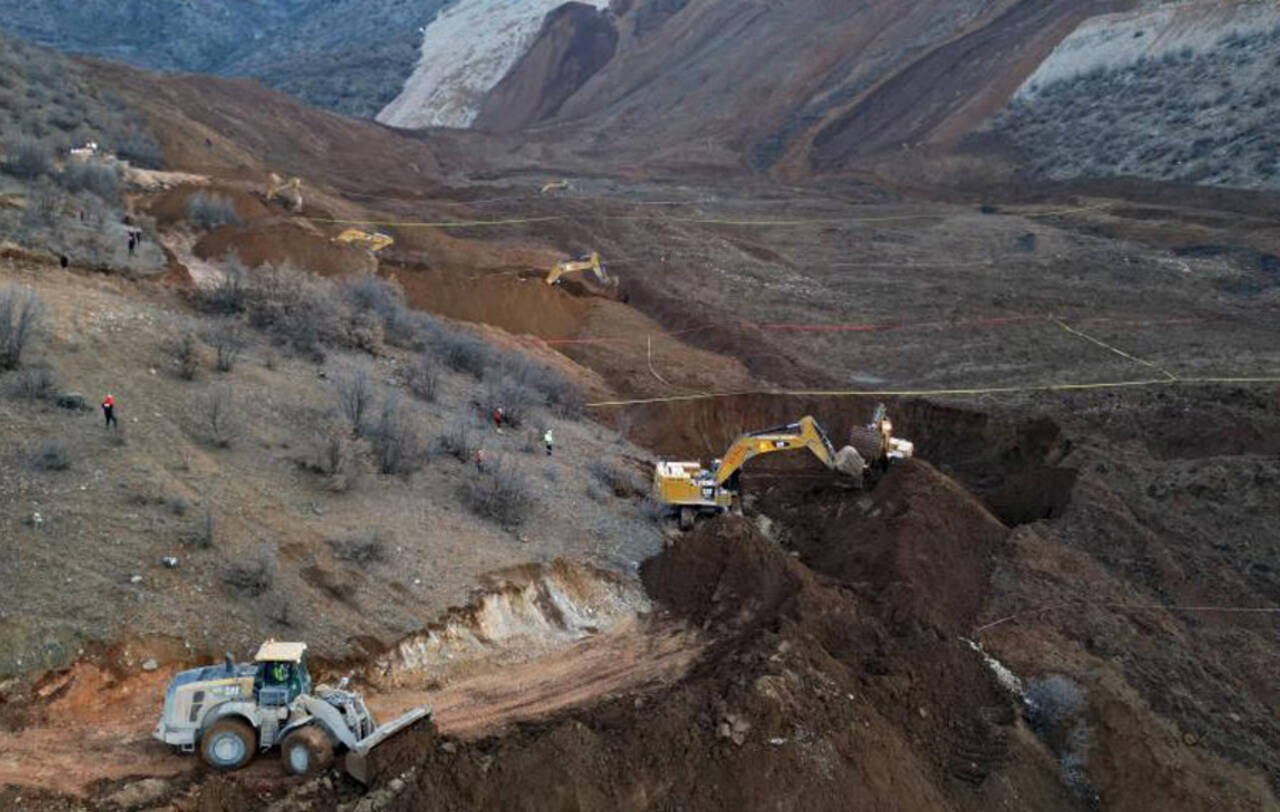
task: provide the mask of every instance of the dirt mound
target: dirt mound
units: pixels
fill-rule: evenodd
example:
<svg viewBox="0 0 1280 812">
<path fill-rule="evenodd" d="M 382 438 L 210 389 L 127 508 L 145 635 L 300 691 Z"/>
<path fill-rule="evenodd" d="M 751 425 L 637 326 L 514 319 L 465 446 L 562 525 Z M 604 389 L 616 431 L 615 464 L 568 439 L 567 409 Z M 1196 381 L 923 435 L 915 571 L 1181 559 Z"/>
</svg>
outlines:
<svg viewBox="0 0 1280 812">
<path fill-rule="evenodd" d="M 767 487 L 757 502 L 773 516 L 783 518 L 790 540 L 810 567 L 859 589 L 873 599 L 879 615 L 892 625 L 931 623 L 955 636 L 967 632 L 985 602 L 995 550 L 1009 531 L 972 493 L 922 460 L 907 460 L 893 467 L 872 494 L 834 490 L 824 483 L 802 485 L 812 493 L 798 493 L 787 479 Z"/>
</svg>

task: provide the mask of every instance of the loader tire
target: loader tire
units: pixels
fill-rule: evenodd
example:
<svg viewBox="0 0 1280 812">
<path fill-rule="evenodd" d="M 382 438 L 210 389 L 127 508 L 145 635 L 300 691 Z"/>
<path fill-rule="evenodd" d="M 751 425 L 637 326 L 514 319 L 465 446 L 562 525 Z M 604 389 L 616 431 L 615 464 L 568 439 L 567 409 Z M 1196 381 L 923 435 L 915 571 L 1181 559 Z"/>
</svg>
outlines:
<svg viewBox="0 0 1280 812">
<path fill-rule="evenodd" d="M 281 764 L 285 774 L 309 777 L 314 777 L 324 772 L 334 762 L 334 747 L 329 735 L 315 724 L 290 732 L 285 738 L 281 746 Z"/>
<path fill-rule="evenodd" d="M 236 718 L 225 718 L 217 721 L 207 729 L 201 738 L 200 749 L 202 760 L 211 768 L 222 771 L 236 770 L 248 764 L 254 755 L 256 747 L 256 738 L 254 730 L 246 721 Z"/>
</svg>

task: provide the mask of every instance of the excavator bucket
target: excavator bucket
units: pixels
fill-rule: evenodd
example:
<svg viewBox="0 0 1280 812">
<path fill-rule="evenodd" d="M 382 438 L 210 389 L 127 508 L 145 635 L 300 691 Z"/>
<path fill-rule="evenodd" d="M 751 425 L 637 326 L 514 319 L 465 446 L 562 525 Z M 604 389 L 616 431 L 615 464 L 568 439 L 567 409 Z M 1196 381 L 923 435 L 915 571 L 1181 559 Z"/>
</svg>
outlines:
<svg viewBox="0 0 1280 812">
<path fill-rule="evenodd" d="M 362 784 L 368 786 L 377 781 L 386 766 L 379 757 L 379 750 L 392 739 L 402 737 L 416 731 L 425 731 L 430 728 L 431 706 L 424 706 L 410 710 L 394 720 L 378 727 L 372 733 L 349 748 L 345 757 L 344 766 L 347 773 Z"/>
<path fill-rule="evenodd" d="M 866 468 L 866 464 L 863 458 L 856 449 L 851 446 L 844 446 L 836 454 L 833 468 L 857 481 L 855 484 L 860 485 Z"/>
</svg>

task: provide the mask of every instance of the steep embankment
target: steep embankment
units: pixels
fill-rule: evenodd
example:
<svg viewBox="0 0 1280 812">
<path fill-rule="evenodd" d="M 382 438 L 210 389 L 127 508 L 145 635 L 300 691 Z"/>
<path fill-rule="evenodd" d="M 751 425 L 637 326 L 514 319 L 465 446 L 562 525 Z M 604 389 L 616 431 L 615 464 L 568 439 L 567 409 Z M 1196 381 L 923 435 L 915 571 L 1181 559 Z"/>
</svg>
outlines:
<svg viewBox="0 0 1280 812">
<path fill-rule="evenodd" d="M 511 70 L 486 97 L 473 124 L 476 128 L 501 132 L 513 132 L 554 116 L 565 101 L 613 57 L 618 43 L 618 34 L 609 16 L 586 4 L 574 2 L 564 5 L 549 14 L 536 40 Z"/>
<path fill-rule="evenodd" d="M 494 2 L 464 0 L 444 11 L 425 28 L 421 50 L 422 58 L 400 95 L 378 114 L 377 121 L 393 126 L 416 128 L 432 126 L 467 127 L 474 121 L 479 112 L 483 96 L 497 84 L 537 38 L 546 14 L 562 4 L 559 0 L 501 0 Z M 607 8 L 608 0 L 591 0 L 590 6 Z"/>
<path fill-rule="evenodd" d="M 1273 4 L 1196 3 L 1093 19 L 1078 27 L 1026 81 L 994 128 L 1023 152 L 1033 173 L 1055 179 L 1117 175 L 1248 188 L 1280 189 L 1280 161 L 1272 125 L 1280 106 L 1280 84 L 1275 75 L 1280 63 L 1280 10 Z"/>
</svg>

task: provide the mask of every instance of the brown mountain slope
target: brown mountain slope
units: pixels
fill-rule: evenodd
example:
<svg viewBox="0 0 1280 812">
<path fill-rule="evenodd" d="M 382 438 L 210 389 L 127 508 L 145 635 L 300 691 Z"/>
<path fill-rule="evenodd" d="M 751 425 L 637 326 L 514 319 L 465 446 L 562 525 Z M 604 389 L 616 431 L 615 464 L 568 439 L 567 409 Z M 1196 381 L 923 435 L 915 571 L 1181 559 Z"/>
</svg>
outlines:
<svg viewBox="0 0 1280 812">
<path fill-rule="evenodd" d="M 608 17 L 589 5 L 570 2 L 549 13 L 536 41 L 509 73 L 488 95 L 473 126 L 477 129 L 499 132 L 513 132 L 554 116 L 565 101 L 614 56 L 618 41 L 618 34 Z"/>
<path fill-rule="evenodd" d="M 719 0 L 694 4 L 642 0 L 634 5 L 617 4 L 618 53 L 565 100 L 566 76 L 556 66 L 585 59 L 592 65 L 600 53 L 580 54 L 581 44 L 567 34 L 545 36 L 492 93 L 483 122 L 492 127 L 509 128 L 538 120 L 530 111 L 560 108 L 547 125 L 528 133 L 537 140 L 575 143 L 588 153 L 671 167 L 746 165 L 771 170 L 785 157 L 792 176 L 848 168 L 860 156 L 921 141 L 953 139 L 1002 106 L 1018 85 L 1080 20 L 1095 14 L 1129 8 L 1134 0 L 1065 1 L 973 0 L 905 4 L 884 0 L 855 4 L 808 0 L 784 4 Z"/>
</svg>

